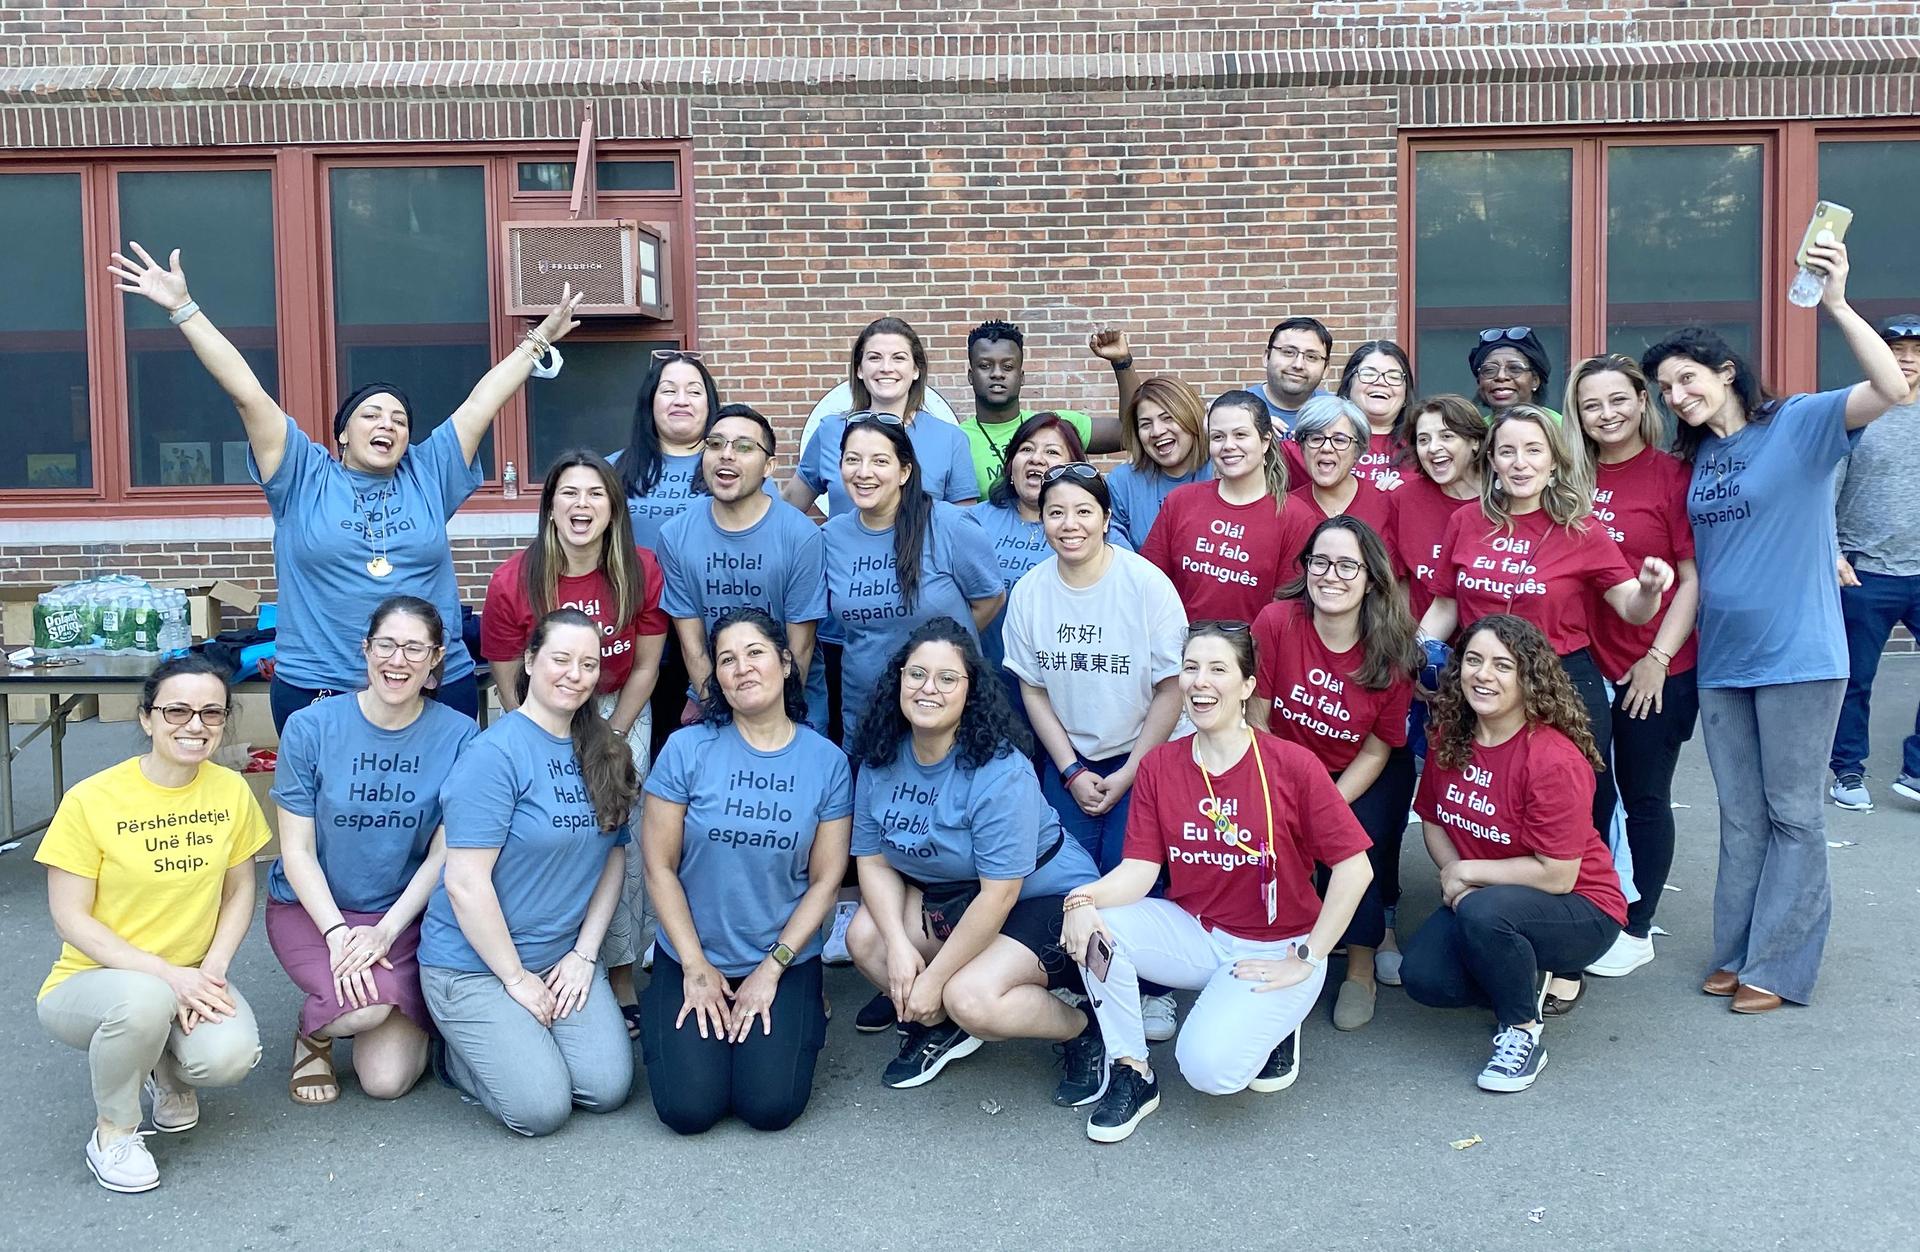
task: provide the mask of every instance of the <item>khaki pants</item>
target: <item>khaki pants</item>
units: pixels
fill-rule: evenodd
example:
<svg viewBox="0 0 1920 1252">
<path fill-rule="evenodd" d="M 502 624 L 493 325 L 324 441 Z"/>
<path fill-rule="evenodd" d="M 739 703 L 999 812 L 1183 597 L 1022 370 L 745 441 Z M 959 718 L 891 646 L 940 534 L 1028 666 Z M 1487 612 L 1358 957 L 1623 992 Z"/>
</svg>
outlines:
<svg viewBox="0 0 1920 1252">
<path fill-rule="evenodd" d="M 190 1035 L 182 1032 L 175 1021 L 176 998 L 167 983 L 152 974 L 102 968 L 73 975 L 48 992 L 38 1003 L 38 1019 L 56 1039 L 88 1052 L 97 1117 L 116 1127 L 135 1128 L 142 1122 L 140 1099 L 143 1082 L 151 1071 L 163 1065 L 162 1082 L 168 1086 L 217 1087 L 237 1085 L 257 1063 L 262 1052 L 253 1011 L 235 986 L 226 988 L 238 1011 L 226 1021 L 198 1024 Z"/>
</svg>

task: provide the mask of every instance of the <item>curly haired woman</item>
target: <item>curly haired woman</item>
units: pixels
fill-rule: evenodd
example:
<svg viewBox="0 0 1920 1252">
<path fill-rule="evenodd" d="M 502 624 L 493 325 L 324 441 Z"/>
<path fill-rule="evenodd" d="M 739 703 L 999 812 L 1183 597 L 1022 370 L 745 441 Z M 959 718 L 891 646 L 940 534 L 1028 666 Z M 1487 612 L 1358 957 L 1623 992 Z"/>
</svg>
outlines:
<svg viewBox="0 0 1920 1252">
<path fill-rule="evenodd" d="M 1580 698 L 1540 628 L 1514 615 L 1493 614 L 1475 624 L 1443 673 L 1430 724 L 1428 764 L 1415 799 L 1428 849 L 1439 870 L 1443 903 L 1405 946 L 1401 975 L 1410 998 L 1434 1007 L 1489 1006 L 1498 1025 L 1492 1055 L 1477 1080 L 1482 1090 L 1504 1092 L 1527 1090 L 1547 1063 L 1540 1032 L 1547 971 L 1579 971 L 1606 952 L 1624 924 L 1627 909 L 1610 856 L 1589 815 L 1599 759 Z"/>
</svg>

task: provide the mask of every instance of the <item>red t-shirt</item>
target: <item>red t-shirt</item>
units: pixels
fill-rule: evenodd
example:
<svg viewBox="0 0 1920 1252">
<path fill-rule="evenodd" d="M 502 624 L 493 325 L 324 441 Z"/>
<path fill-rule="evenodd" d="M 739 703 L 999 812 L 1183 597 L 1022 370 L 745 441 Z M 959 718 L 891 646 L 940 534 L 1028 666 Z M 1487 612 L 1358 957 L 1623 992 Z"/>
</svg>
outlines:
<svg viewBox="0 0 1920 1252">
<path fill-rule="evenodd" d="M 1202 809 L 1209 799 L 1206 783 L 1192 756 L 1192 740 L 1184 739 L 1157 746 L 1143 759 L 1132 789 L 1123 856 L 1167 866 L 1169 899 L 1207 925 L 1247 940 L 1270 942 L 1304 935 L 1312 929 L 1322 907 L 1312 878 L 1315 861 L 1332 866 L 1372 845 L 1320 762 L 1309 752 L 1264 733 L 1254 732 L 1272 804 L 1276 913 L 1269 923 L 1262 891 L 1262 869 L 1256 858 L 1226 843 Z M 1231 769 L 1212 778 L 1213 793 L 1238 828 L 1237 840 L 1264 856 L 1267 842 L 1267 805 L 1255 766 L 1255 751 L 1249 750 Z"/>
<path fill-rule="evenodd" d="M 1411 675 L 1380 691 L 1362 687 L 1352 676 L 1364 659 L 1363 643 L 1338 654 L 1327 647 L 1313 626 L 1305 600 L 1282 600 L 1266 606 L 1252 625 L 1258 663 L 1254 695 L 1274 702 L 1269 725 L 1274 735 L 1312 751 L 1331 775 L 1350 765 L 1370 733 L 1391 747 L 1404 747 L 1413 686 Z"/>
<path fill-rule="evenodd" d="M 1686 504 L 1691 471 L 1671 455 L 1648 447 L 1624 463 L 1597 466 L 1593 517 L 1604 526 L 1631 568 L 1636 571 L 1647 556 L 1655 556 L 1674 566 L 1695 556 L 1694 541 Z M 1598 666 L 1607 678 L 1618 683 L 1652 645 L 1678 586 L 1663 595 L 1660 612 L 1648 623 L 1636 627 L 1625 622 L 1603 602 L 1597 600 L 1589 609 L 1590 646 Z M 1697 637 L 1692 631 L 1673 655 L 1670 674 L 1692 670 L 1697 659 Z"/>
<path fill-rule="evenodd" d="M 1426 585 L 1436 573 L 1447 526 L 1455 513 L 1470 506 L 1478 513 L 1478 496 L 1455 500 L 1422 474 L 1416 472 L 1408 474 L 1407 482 L 1388 497 L 1392 503 L 1391 530 L 1388 547 L 1395 564 L 1395 572 L 1407 590 L 1412 615 L 1417 622 L 1434 600 Z"/>
<path fill-rule="evenodd" d="M 1411 477 L 1416 476 L 1417 471 L 1405 470 L 1395 462 L 1403 447 L 1393 434 L 1374 432 L 1370 436 L 1368 449 L 1358 457 L 1353 473 L 1381 491 L 1394 492 Z"/>
<path fill-rule="evenodd" d="M 1400 487 L 1390 493 L 1375 486 L 1372 479 L 1362 477 L 1357 480 L 1357 491 L 1343 513 L 1368 524 L 1386 545 L 1390 556 L 1397 568 L 1397 558 L 1394 554 L 1393 516 Z M 1326 513 L 1314 497 L 1314 486 L 1310 480 L 1305 485 L 1294 488 L 1289 494 L 1306 506 L 1317 525 L 1328 517 L 1343 515 Z"/>
<path fill-rule="evenodd" d="M 1596 783 L 1593 769 L 1572 741 L 1550 726 L 1528 726 L 1501 744 L 1490 748 L 1475 744 L 1464 767 L 1440 768 L 1430 756 L 1416 795 L 1415 810 L 1424 820 L 1438 824 L 1463 860 L 1496 860 L 1536 854 L 1558 861 L 1579 860 L 1579 873 L 1573 890 L 1624 926 L 1627 908 L 1610 852 L 1594 826 L 1590 815 Z"/>
<path fill-rule="evenodd" d="M 1600 523 L 1589 518 L 1571 528 L 1557 526 L 1543 508 L 1515 519 L 1511 533 L 1490 523 L 1481 509 L 1460 510 L 1451 518 L 1428 590 L 1433 596 L 1455 598 L 1462 630 L 1491 613 L 1513 613 L 1541 627 L 1557 655 L 1563 657 L 1588 646 L 1588 600 L 1637 576 Z"/>
<path fill-rule="evenodd" d="M 1300 573 L 1298 558 L 1318 518 L 1318 511 L 1289 495 L 1279 505 L 1269 496 L 1241 506 L 1224 502 L 1214 481 L 1179 486 L 1167 498 L 1140 552 L 1171 579 L 1190 620 L 1235 620 L 1250 623 L 1281 586 Z"/>
<path fill-rule="evenodd" d="M 635 547 L 645 583 L 640 609 L 627 624 L 609 621 L 614 601 L 606 576 L 598 570 L 585 575 L 560 577 L 557 583 L 557 607 L 577 608 L 599 625 L 602 633 L 602 665 L 598 686 L 600 693 L 619 691 L 631 673 L 637 637 L 666 635 L 671 621 L 659 606 L 664 580 L 662 570 L 653 552 L 643 547 Z M 483 659 L 494 663 L 520 658 L 536 624 L 522 573 L 526 552 L 521 551 L 499 566 L 489 580 L 481 619 L 481 650 Z"/>
</svg>

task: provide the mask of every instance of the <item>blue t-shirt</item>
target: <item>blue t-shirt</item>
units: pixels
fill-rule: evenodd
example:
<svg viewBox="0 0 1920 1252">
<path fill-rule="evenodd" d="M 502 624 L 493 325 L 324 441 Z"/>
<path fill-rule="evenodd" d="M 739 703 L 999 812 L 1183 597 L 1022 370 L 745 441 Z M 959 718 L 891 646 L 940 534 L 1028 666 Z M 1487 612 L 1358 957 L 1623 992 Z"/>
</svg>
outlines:
<svg viewBox="0 0 1920 1252">
<path fill-rule="evenodd" d="M 474 721 L 462 713 L 428 699 L 413 722 L 397 731 L 376 727 L 362 714 L 357 693 L 344 693 L 294 711 L 282 732 L 273 798 L 285 812 L 312 819 L 318 860 L 337 908 L 351 912 L 384 913 L 395 903 L 425 859 L 432 836 L 441 823 L 441 787 L 461 751 L 478 732 Z M 278 858 L 269 873 L 269 898 L 289 905 L 299 902 Z"/>
<path fill-rule="evenodd" d="M 958 503 L 977 499 L 980 494 L 968 438 L 958 425 L 940 419 L 923 410 L 906 429 L 920 466 L 923 488 L 937 500 Z M 843 438 L 847 427 L 845 414 L 823 417 L 804 446 L 797 468 L 798 475 L 814 492 L 827 494 L 829 513 L 835 517 L 854 508 L 845 490 L 840 470 Z"/>
<path fill-rule="evenodd" d="M 755 606 L 782 623 L 818 623 L 827 617 L 824 540 L 819 526 L 785 501 L 775 497 L 766 516 L 742 531 L 726 531 L 715 522 L 711 502 L 691 507 L 664 527 L 659 552 L 665 584 L 660 605 L 674 619 L 700 619 L 706 632 L 728 610 Z M 827 709 L 824 666 L 819 648 L 815 649 L 807 677 L 810 720 L 824 726 Z"/>
<path fill-rule="evenodd" d="M 1780 402 L 1768 421 L 1749 423 L 1728 439 L 1707 435 L 1696 451 L 1687 501 L 1700 580 L 1698 684 L 1704 687 L 1748 687 L 1847 677 L 1850 668 L 1835 568 L 1838 555 L 1833 508 L 1833 472 L 1850 447 L 1845 422 L 1846 390 L 1794 395 Z"/>
<path fill-rule="evenodd" d="M 989 537 L 1002 576 L 1003 588 L 1008 591 L 1030 570 L 1054 555 L 1046 539 L 1042 522 L 1029 522 L 1020 515 L 1017 505 L 982 503 L 969 510 L 969 515 Z M 1002 634 L 1005 606 L 982 635 L 982 646 L 987 659 L 997 666 L 1004 660 Z M 1109 543 L 1129 550 L 1132 546 L 1111 518 L 1106 537 Z"/>
<path fill-rule="evenodd" d="M 819 824 L 847 817 L 852 809 L 852 780 L 847 758 L 828 740 L 802 725 L 787 746 L 771 753 L 754 749 L 732 726 L 691 726 L 672 733 L 647 779 L 646 791 L 660 799 L 686 806 L 679 874 L 705 958 L 729 978 L 750 974 L 775 945 L 810 883 L 809 859 Z M 823 942 L 816 930 L 796 952 L 796 960 L 818 956 Z M 663 926 L 657 941 L 677 961 L 681 960 Z"/>
<path fill-rule="evenodd" d="M 359 646 L 372 611 L 389 596 L 409 593 L 436 605 L 447 637 L 443 676 L 448 683 L 467 677 L 475 666 L 462 640 L 462 613 L 445 523 L 483 481 L 478 459 L 464 460 L 454 422 L 444 421 L 424 440 L 410 444 L 391 477 L 349 470 L 287 418 L 284 456 L 271 479 L 263 479 L 249 450 L 249 474 L 263 487 L 275 525 L 273 545 L 278 593 L 277 676 L 297 688 L 354 691 L 366 685 L 366 663 Z M 382 578 L 369 572 L 368 564 L 383 554 L 392 571 Z"/>
<path fill-rule="evenodd" d="M 1112 527 L 1125 535 L 1131 548 L 1137 551 L 1141 549 L 1167 497 L 1179 486 L 1213 479 L 1211 460 L 1203 460 L 1200 467 L 1187 475 L 1172 477 L 1156 469 L 1141 471 L 1130 463 L 1119 466 L 1108 474 L 1107 481 L 1112 503 L 1111 515 Z"/>
<path fill-rule="evenodd" d="M 853 856 L 883 855 L 892 868 L 924 885 L 1023 878 L 1019 899 L 1063 894 L 1098 879 L 1099 870 L 1077 840 L 1064 837 L 1058 816 L 1042 796 L 1031 762 L 1012 751 L 973 771 L 960 766 L 958 748 L 934 766 L 920 765 L 907 741 L 889 765 L 863 768 L 856 783 L 851 848 Z M 1057 845 L 1053 856 L 1036 869 L 1040 856 Z"/>
<path fill-rule="evenodd" d="M 920 580 L 913 609 L 904 606 L 894 564 L 893 528 L 875 532 L 861 523 L 857 510 L 835 513 L 821 529 L 825 540 L 829 617 L 844 644 L 841 682 L 844 736 L 851 743 L 860 710 L 865 707 L 892 654 L 918 625 L 937 617 L 948 616 L 976 635 L 970 603 L 1002 592 L 1002 577 L 986 533 L 972 520 L 969 510 L 935 500 L 922 550 Z"/>
<path fill-rule="evenodd" d="M 601 832 L 569 739 L 550 735 L 518 709 L 475 738 L 448 775 L 441 794 L 447 848 L 499 848 L 491 878 L 507 928 L 524 968 L 537 974 L 548 970 L 576 944 L 590 899 L 613 850 L 631 842 L 626 825 L 609 837 Z M 489 969 L 460 929 L 443 879 L 429 899 L 418 956 L 421 964 L 469 972 Z"/>
</svg>

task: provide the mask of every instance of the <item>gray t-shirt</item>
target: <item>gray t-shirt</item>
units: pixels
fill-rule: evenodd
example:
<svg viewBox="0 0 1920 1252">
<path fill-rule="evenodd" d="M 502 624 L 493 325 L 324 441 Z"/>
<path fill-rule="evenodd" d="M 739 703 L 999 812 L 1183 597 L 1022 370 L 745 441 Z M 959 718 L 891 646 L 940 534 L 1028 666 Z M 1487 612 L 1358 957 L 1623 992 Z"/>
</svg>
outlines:
<svg viewBox="0 0 1920 1252">
<path fill-rule="evenodd" d="M 1168 577 L 1144 558 L 1115 545 L 1109 570 L 1089 588 L 1070 588 L 1059 575 L 1057 557 L 1050 557 L 1022 576 L 1011 592 L 1004 628 L 1006 667 L 1026 685 L 1044 689 L 1080 757 L 1099 761 L 1130 752 L 1138 738 L 1157 683 L 1179 673 L 1188 617 Z"/>
<path fill-rule="evenodd" d="M 1920 402 L 1893 407 L 1859 433 L 1850 454 L 1838 471 L 1836 518 L 1840 550 L 1859 571 L 1902 577 L 1920 575 Z"/>
</svg>

